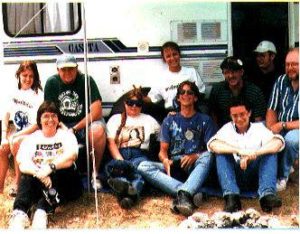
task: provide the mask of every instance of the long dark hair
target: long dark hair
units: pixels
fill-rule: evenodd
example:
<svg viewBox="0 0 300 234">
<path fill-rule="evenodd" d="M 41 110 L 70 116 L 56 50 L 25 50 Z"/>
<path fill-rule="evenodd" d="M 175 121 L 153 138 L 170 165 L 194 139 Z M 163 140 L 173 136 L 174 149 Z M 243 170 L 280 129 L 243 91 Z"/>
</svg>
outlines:
<svg viewBox="0 0 300 234">
<path fill-rule="evenodd" d="M 143 96 L 142 89 L 141 87 L 138 88 L 133 85 L 133 89 L 128 92 L 125 99 L 125 102 L 129 100 L 130 100 L 135 97 L 136 98 L 141 101 L 143 100 Z M 119 140 L 119 136 L 123 127 L 125 126 L 127 117 L 126 110 L 124 110 L 121 114 L 121 123 L 116 132 L 115 141 L 118 146 Z"/>
<path fill-rule="evenodd" d="M 35 91 L 35 93 L 38 93 L 38 89 L 42 90 L 42 88 L 39 74 L 36 63 L 35 62 L 30 60 L 22 61 L 15 75 L 18 80 L 18 89 L 21 89 L 20 74 L 24 71 L 28 69 L 33 71 L 33 76 L 34 74 L 33 80 L 34 78 L 33 83 L 31 89 Z"/>
<path fill-rule="evenodd" d="M 57 107 L 54 102 L 48 101 L 44 101 L 40 106 L 37 112 L 37 114 L 36 121 L 39 128 L 40 129 L 42 129 L 41 122 L 41 118 L 42 114 L 46 112 L 54 113 L 58 116 L 58 120 L 60 123 L 60 113 Z"/>
</svg>

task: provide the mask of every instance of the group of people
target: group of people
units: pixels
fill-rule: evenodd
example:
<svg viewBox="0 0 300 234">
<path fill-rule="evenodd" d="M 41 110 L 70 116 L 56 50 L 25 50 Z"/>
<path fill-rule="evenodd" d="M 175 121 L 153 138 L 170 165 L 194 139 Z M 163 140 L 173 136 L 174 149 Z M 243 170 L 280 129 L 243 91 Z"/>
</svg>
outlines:
<svg viewBox="0 0 300 234">
<path fill-rule="evenodd" d="M 95 157 L 95 165 L 92 175 L 91 185 L 96 190 L 100 190 L 102 186 L 98 174 L 106 143 L 111 159 L 104 168 L 108 186 L 114 191 L 122 208 L 129 209 L 139 201 L 145 182 L 174 197 L 171 207 L 172 211 L 187 216 L 191 215 L 196 207 L 200 206 L 202 199 L 201 189 L 205 183 L 211 170 L 215 169 L 225 202 L 224 211 L 234 212 L 242 209 L 240 195 L 242 190 L 257 190 L 262 211 L 269 212 L 283 204 L 276 192 L 285 189 L 294 164 L 299 158 L 299 123 L 298 110 L 299 96 L 298 92 L 299 78 L 299 48 L 293 48 L 287 54 L 285 61 L 285 74 L 278 77 L 270 75 L 270 81 L 253 84 L 251 80 L 246 78 L 242 60 L 232 56 L 225 58 L 220 67 L 225 80 L 214 85 L 211 91 L 207 108 L 203 108 L 205 89 L 204 83 L 195 69 L 182 66 L 180 62 L 180 47 L 175 42 L 166 42 L 162 47 L 161 52 L 163 60 L 167 65 L 160 87 L 152 87 L 148 95 L 144 95 L 140 87 L 134 87 L 125 97 L 123 112 L 112 116 L 106 124 L 102 115 L 102 99 L 93 77 L 87 77 L 79 71 L 75 56 L 64 54 L 57 59 L 57 74 L 48 79 L 43 92 L 35 62 L 29 61 L 23 62 L 17 72 L 18 89 L 10 99 L 7 113 L 2 122 L 2 138 L 0 150 L 0 193 L 3 192 L 5 177 L 7 172 L 9 153 L 14 156 L 16 176 L 14 186 L 9 194 L 16 196 L 10 223 L 11 228 L 24 228 L 30 224 L 28 214 L 32 205 L 37 203 L 32 222 L 33 228 L 47 228 L 47 213 L 54 211 L 56 207 L 64 202 L 78 198 L 82 193 L 82 187 L 76 165 L 78 154 L 78 143 L 85 143 L 86 133 Z M 257 58 L 258 66 L 263 74 L 274 70 L 262 65 L 262 59 L 273 61 L 277 51 L 272 42 L 262 41 L 254 51 Z M 141 112 L 145 103 L 156 103 L 164 100 L 164 106 L 169 112 L 161 124 L 150 115 Z M 156 160 L 150 157 L 151 139 L 158 138 L 161 145 Z M 90 91 L 90 103 L 86 114 L 84 82 L 88 78 Z M 11 117 L 14 121 L 15 131 L 11 131 L 8 124 Z M 88 132 L 84 131 L 88 122 Z"/>
</svg>

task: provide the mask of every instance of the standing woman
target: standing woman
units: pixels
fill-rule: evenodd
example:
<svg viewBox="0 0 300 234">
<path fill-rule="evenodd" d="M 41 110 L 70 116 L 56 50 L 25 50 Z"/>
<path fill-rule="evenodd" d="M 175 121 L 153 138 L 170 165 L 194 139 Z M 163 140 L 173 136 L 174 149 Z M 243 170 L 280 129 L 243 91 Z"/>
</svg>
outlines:
<svg viewBox="0 0 300 234">
<path fill-rule="evenodd" d="M 180 83 L 187 80 L 195 83 L 198 88 L 202 98 L 204 98 L 205 92 L 205 87 L 204 83 L 195 68 L 182 66 L 180 61 L 181 59 L 181 52 L 179 46 L 175 42 L 169 41 L 164 43 L 161 49 L 161 54 L 163 62 L 167 65 L 167 69 L 161 74 L 158 74 L 161 78 L 159 83 L 157 87 L 154 85 L 151 89 L 148 95 L 145 99 L 145 101 L 157 103 L 163 100 L 164 101 L 164 105 L 167 110 L 171 110 L 178 109 L 174 102 L 178 88 Z"/>
<path fill-rule="evenodd" d="M 143 96 L 140 88 L 133 87 L 135 88 L 127 94 L 124 104 L 126 110 L 121 114 L 116 114 L 111 117 L 107 123 L 108 141 L 108 148 L 113 159 L 106 166 L 106 171 L 108 178 L 108 184 L 117 195 L 121 207 L 127 209 L 132 207 L 138 200 L 143 189 L 144 181 L 141 175 L 136 170 L 137 167 L 142 161 L 149 160 L 149 150 L 150 134 L 158 134 L 160 127 L 156 120 L 149 115 L 141 113 L 143 102 Z"/>
<path fill-rule="evenodd" d="M 4 189 L 4 185 L 9 163 L 9 154 L 13 154 L 14 158 L 15 178 L 14 186 L 10 189 L 9 193 L 12 197 L 16 195 L 17 190 L 20 179 L 20 171 L 17 165 L 15 157 L 21 142 L 25 135 L 32 133 L 37 129 L 36 120 L 36 115 L 38 107 L 43 101 L 43 93 L 36 63 L 33 61 L 23 61 L 16 72 L 16 76 L 18 84 L 17 88 L 10 96 L 7 102 L 7 108 L 2 120 L 2 126 L 0 152 L 0 193 L 2 193 Z M 10 128 L 9 124 L 10 118 L 13 122 L 14 126 Z"/>
</svg>

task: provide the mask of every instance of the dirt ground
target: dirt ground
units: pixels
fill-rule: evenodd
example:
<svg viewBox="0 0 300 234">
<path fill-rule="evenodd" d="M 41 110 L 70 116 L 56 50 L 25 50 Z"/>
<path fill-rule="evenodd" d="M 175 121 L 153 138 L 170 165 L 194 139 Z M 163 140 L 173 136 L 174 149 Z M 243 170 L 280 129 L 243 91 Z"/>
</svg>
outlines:
<svg viewBox="0 0 300 234">
<path fill-rule="evenodd" d="M 112 229 L 126 229 L 131 228 L 145 230 L 160 228 L 176 228 L 186 217 L 174 214 L 170 210 L 170 205 L 173 199 L 168 196 L 154 193 L 150 196 L 143 197 L 139 204 L 130 210 L 122 210 L 118 204 L 116 197 L 109 193 L 99 193 L 97 197 L 98 205 L 98 219 L 96 210 L 94 193 L 85 193 L 78 201 L 70 203 L 57 209 L 55 215 L 49 216 L 49 228 L 52 229 L 93 229 L 98 228 L 103 230 Z M 296 216 L 299 223 L 299 178 L 289 182 L 287 189 L 279 194 L 283 201 L 283 206 L 275 210 L 269 215 L 278 218 L 283 228 L 299 228 L 299 225 L 293 216 Z M 0 229 L 5 229 L 7 228 L 13 204 L 13 198 L 8 196 L 9 185 L 12 180 L 11 176 L 8 177 L 4 194 L 0 194 Z M 218 197 L 209 197 L 197 211 L 207 213 L 209 216 L 218 211 L 222 211 L 223 207 L 223 199 Z M 262 213 L 257 199 L 242 199 L 243 211 L 251 207 Z"/>
</svg>

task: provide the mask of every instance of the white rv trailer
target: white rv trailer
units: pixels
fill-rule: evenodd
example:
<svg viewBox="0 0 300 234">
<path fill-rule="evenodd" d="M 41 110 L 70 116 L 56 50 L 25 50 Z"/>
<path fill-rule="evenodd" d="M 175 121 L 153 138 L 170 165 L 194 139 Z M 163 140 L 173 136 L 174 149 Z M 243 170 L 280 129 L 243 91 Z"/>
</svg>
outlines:
<svg viewBox="0 0 300 234">
<path fill-rule="evenodd" d="M 207 95 L 211 84 L 223 79 L 219 65 L 223 58 L 229 55 L 236 54 L 244 57 L 251 56 L 251 52 L 261 39 L 272 39 L 279 45 L 279 50 L 283 55 L 289 46 L 299 45 L 299 3 L 233 3 L 220 1 L 216 2 L 209 2 L 186 0 L 132 0 L 120 1 L 116 0 L 102 1 L 87 0 L 79 2 L 52 1 L 27 3 L 21 2 L 2 2 L 0 9 L 1 64 L 0 107 L 0 115 L 4 114 L 1 105 L 11 88 L 16 86 L 15 73 L 19 63 L 23 60 L 34 60 L 38 63 L 38 67 L 43 85 L 48 77 L 56 72 L 55 60 L 61 53 L 70 53 L 75 55 L 79 62 L 79 68 L 84 71 L 84 40 L 88 41 L 87 66 L 87 71 L 96 81 L 103 99 L 104 116 L 108 116 L 114 102 L 123 94 L 131 88 L 133 84 L 145 87 L 159 86 L 161 70 L 165 67 L 160 57 L 160 46 L 165 42 L 171 40 L 176 42 L 180 45 L 182 52 L 182 64 L 196 68 L 207 85 Z M 251 26 L 259 16 L 262 20 L 255 26 Z"/>
</svg>

